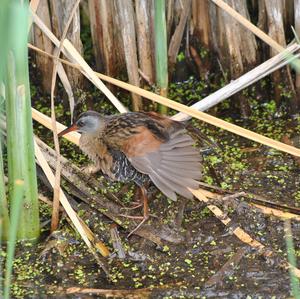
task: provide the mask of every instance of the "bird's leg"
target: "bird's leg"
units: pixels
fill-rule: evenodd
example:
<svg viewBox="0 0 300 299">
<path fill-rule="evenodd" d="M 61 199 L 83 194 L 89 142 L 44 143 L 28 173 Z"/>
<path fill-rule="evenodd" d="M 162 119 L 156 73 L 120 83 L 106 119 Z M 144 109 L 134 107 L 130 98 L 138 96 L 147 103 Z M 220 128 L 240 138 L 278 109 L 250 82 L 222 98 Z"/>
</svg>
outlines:
<svg viewBox="0 0 300 299">
<path fill-rule="evenodd" d="M 142 194 L 143 206 L 143 216 L 142 221 L 138 224 L 136 228 L 135 228 L 129 233 L 127 237 L 129 237 L 143 225 L 149 218 L 149 212 L 148 199 L 147 192 L 144 186 L 141 186 L 140 189 Z"/>
<path fill-rule="evenodd" d="M 182 229 L 182 225 L 184 218 L 184 212 L 187 204 L 189 200 L 190 199 L 182 198 L 178 206 L 178 212 L 174 220 L 174 225 L 177 230 L 180 231 L 181 227 Z"/>
<path fill-rule="evenodd" d="M 140 187 L 141 193 L 141 199 L 143 203 L 143 216 L 137 216 L 123 215 L 121 214 L 120 216 L 133 219 L 141 219 L 141 222 L 129 233 L 128 237 L 130 236 L 142 226 L 142 224 L 146 222 L 149 218 L 149 214 L 148 199 L 147 192 L 144 186 L 142 186 Z"/>
</svg>

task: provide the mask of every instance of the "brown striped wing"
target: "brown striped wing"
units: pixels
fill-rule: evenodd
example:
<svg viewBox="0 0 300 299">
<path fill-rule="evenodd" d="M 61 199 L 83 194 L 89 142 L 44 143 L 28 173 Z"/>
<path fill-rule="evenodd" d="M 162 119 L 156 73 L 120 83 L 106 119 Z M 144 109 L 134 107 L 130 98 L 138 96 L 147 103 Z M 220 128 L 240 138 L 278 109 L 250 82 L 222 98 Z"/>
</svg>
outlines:
<svg viewBox="0 0 300 299">
<path fill-rule="evenodd" d="M 181 129 L 172 133 L 167 141 L 163 142 L 158 140 L 148 129 L 143 128 L 139 133 L 127 140 L 124 144 L 123 151 L 132 164 L 139 172 L 147 174 L 153 182 L 165 195 L 173 200 L 177 199 L 176 193 L 188 198 L 194 197 L 188 188 L 197 189 L 199 185 L 198 181 L 201 177 L 201 157 L 198 150 L 193 146 L 194 142 L 192 138 L 186 134 L 185 130 Z"/>
</svg>

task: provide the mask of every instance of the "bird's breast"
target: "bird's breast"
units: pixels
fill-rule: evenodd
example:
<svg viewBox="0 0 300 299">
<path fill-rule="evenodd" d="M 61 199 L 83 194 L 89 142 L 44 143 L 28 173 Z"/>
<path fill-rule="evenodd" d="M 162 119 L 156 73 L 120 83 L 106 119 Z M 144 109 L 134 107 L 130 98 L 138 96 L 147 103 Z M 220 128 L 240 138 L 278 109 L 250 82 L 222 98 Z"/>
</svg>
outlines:
<svg viewBox="0 0 300 299">
<path fill-rule="evenodd" d="M 113 158 L 111 154 L 108 149 L 107 145 L 104 143 L 102 139 L 96 136 L 92 136 L 88 134 L 83 133 L 80 138 L 79 145 L 81 149 L 95 164 L 101 171 L 112 179 L 114 179 L 114 177 L 112 173 L 111 174 L 111 169 L 113 165 Z"/>
<path fill-rule="evenodd" d="M 80 140 L 79 145 L 82 151 L 87 154 L 90 159 L 95 163 L 97 167 L 101 169 L 102 173 L 109 177 L 111 180 L 115 181 L 128 182 L 133 181 L 139 185 L 142 185 L 147 179 L 148 181 L 148 176 L 141 173 L 136 170 L 129 161 L 124 153 L 116 149 L 111 148 L 106 144 L 102 138 L 86 135 L 88 134 L 82 134 Z"/>
</svg>

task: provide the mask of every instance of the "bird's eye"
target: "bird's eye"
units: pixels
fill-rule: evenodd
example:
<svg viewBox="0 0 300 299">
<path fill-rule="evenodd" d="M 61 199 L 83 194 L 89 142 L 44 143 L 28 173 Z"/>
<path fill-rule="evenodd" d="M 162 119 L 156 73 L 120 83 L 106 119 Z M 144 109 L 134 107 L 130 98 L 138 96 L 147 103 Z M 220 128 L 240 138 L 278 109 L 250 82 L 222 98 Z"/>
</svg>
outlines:
<svg viewBox="0 0 300 299">
<path fill-rule="evenodd" d="M 84 126 L 84 122 L 81 120 L 80 121 L 79 120 L 77 124 L 79 127 L 83 127 Z"/>
</svg>

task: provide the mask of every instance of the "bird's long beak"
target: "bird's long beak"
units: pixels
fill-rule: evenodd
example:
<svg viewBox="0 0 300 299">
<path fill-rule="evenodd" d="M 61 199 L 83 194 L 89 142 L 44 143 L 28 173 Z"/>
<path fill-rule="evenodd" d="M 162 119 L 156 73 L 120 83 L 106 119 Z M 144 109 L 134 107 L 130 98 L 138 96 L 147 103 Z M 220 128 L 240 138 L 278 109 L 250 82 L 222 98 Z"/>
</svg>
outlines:
<svg viewBox="0 0 300 299">
<path fill-rule="evenodd" d="M 73 124 L 73 125 L 60 132 L 58 135 L 58 137 L 60 137 L 70 132 L 78 130 L 78 126 L 75 124 Z"/>
</svg>

